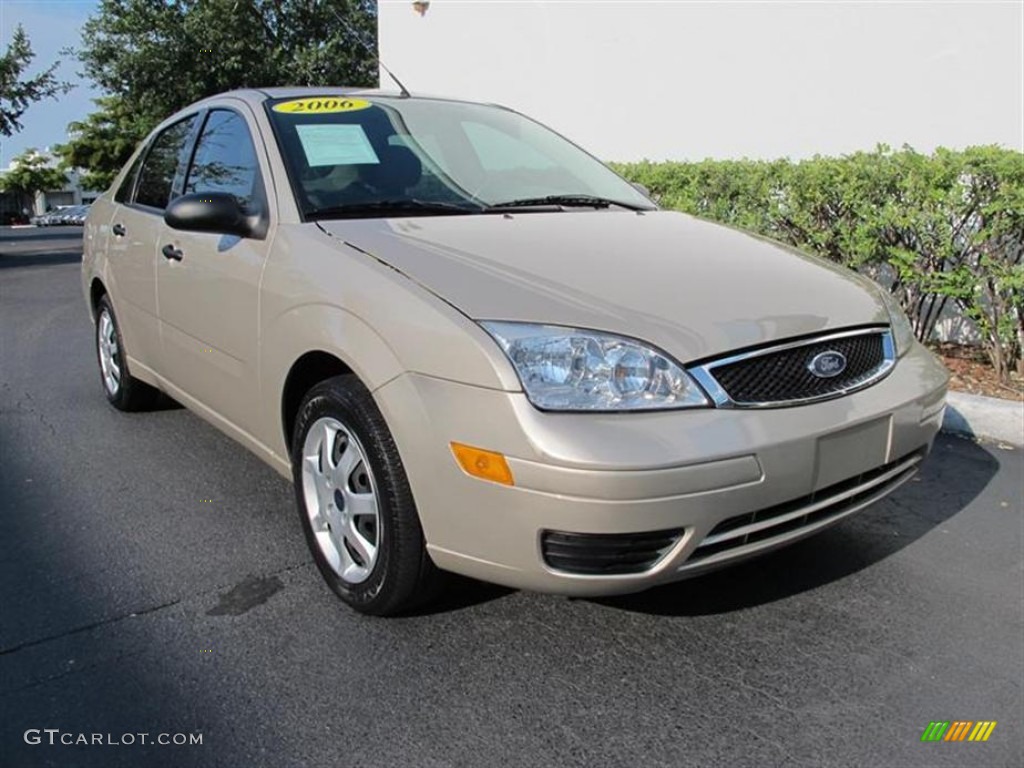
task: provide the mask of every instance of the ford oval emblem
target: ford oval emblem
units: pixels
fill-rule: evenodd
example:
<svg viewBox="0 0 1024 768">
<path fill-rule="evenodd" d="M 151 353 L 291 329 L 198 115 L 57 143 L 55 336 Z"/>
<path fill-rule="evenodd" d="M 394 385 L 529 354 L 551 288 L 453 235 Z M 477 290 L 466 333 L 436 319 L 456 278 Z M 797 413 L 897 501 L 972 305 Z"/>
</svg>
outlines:
<svg viewBox="0 0 1024 768">
<path fill-rule="evenodd" d="M 847 361 L 845 356 L 840 352 L 832 350 L 828 350 L 815 355 L 808 364 L 807 368 L 814 375 L 820 378 L 832 378 L 842 373 L 847 368 Z"/>
</svg>

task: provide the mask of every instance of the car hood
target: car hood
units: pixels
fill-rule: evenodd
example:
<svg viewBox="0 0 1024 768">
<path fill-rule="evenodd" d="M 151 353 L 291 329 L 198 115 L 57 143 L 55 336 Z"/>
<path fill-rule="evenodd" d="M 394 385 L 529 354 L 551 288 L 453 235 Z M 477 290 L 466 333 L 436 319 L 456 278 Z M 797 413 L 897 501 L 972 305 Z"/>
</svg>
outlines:
<svg viewBox="0 0 1024 768">
<path fill-rule="evenodd" d="M 640 339 L 660 347 L 683 363 L 766 342 L 857 325 L 888 322 L 887 311 L 869 281 L 849 271 L 765 239 L 675 212 L 654 211 L 641 214 L 608 210 L 559 212 L 320 221 L 323 230 L 408 276 L 473 319 L 520 321 L 602 330 Z"/>
</svg>

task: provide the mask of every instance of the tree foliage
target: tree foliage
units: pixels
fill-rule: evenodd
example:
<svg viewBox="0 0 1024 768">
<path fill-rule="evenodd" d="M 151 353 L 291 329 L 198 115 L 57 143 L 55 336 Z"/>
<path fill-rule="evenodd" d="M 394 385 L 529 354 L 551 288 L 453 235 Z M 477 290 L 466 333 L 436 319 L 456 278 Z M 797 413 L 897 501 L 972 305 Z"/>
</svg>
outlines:
<svg viewBox="0 0 1024 768">
<path fill-rule="evenodd" d="M 65 173 L 52 165 L 52 160 L 32 147 L 14 158 L 11 169 L 0 176 L 0 189 L 6 192 L 12 192 L 31 198 L 36 192 L 62 190 L 66 185 L 68 180 Z"/>
<path fill-rule="evenodd" d="M 619 166 L 619 171 L 658 194 L 663 205 L 766 235 L 867 273 L 889 286 L 910 316 L 919 339 L 930 339 L 944 310 L 951 303 L 976 324 L 996 372 L 1005 380 L 1013 366 L 1024 373 L 1024 154 L 999 147 L 975 147 L 960 151 L 941 149 L 930 155 L 880 146 L 874 151 L 799 161 L 706 161 L 691 163 L 639 163 Z"/>
<path fill-rule="evenodd" d="M 152 119 L 142 117 L 119 96 L 107 96 L 95 100 L 98 109 L 81 121 L 72 122 L 68 127 L 70 140 L 67 144 L 55 146 L 52 150 L 60 156 L 66 166 L 85 170 L 80 180 L 84 189 L 103 190 L 110 186 L 118 172 L 131 155 L 138 144 L 148 133 L 155 123 Z"/>
<path fill-rule="evenodd" d="M 367 50 L 376 51 L 376 3 L 365 0 L 101 0 L 98 10 L 84 25 L 82 44 L 76 54 L 88 76 L 105 92 L 96 112 L 71 126 L 72 139 L 60 149 L 67 162 L 87 170 L 91 181 L 105 188 L 137 145 L 154 126 L 174 112 L 201 98 L 237 88 L 294 85 L 327 86 L 371 86 L 376 84 L 376 63 Z"/>
<path fill-rule="evenodd" d="M 28 38 L 22 26 L 18 25 L 6 50 L 0 58 L 0 135 L 11 136 L 22 128 L 20 119 L 30 106 L 38 101 L 65 93 L 71 88 L 69 84 L 59 81 L 55 74 L 59 61 L 43 71 L 29 78 L 25 74 L 35 56 Z"/>
</svg>

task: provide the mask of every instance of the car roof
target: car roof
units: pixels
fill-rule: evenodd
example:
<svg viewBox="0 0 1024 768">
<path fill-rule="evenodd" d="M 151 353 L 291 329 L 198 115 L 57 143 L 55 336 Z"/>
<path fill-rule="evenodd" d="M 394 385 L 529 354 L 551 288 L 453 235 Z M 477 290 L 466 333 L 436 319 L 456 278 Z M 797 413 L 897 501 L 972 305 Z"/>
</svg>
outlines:
<svg viewBox="0 0 1024 768">
<path fill-rule="evenodd" d="M 513 111 L 501 104 L 481 102 L 436 95 L 416 94 L 404 95 L 399 92 L 376 88 L 365 88 L 337 86 L 310 87 L 275 87 L 238 89 L 213 95 L 192 103 L 172 114 L 154 128 L 146 139 L 147 143 L 152 136 L 189 114 L 205 108 L 223 104 L 225 100 L 239 100 L 248 104 L 250 108 L 258 111 L 267 100 L 334 95 L 360 95 L 399 100 L 432 101 L 454 103 L 475 104 Z"/>
<path fill-rule="evenodd" d="M 237 89 L 208 97 L 191 105 L 192 108 L 227 97 L 243 100 L 253 106 L 257 106 L 268 100 L 321 96 L 331 94 L 373 96 L 386 98 L 474 103 L 480 103 L 438 95 L 412 94 L 405 96 L 399 92 L 387 89 L 340 86 L 290 87 L 276 87 Z"/>
</svg>

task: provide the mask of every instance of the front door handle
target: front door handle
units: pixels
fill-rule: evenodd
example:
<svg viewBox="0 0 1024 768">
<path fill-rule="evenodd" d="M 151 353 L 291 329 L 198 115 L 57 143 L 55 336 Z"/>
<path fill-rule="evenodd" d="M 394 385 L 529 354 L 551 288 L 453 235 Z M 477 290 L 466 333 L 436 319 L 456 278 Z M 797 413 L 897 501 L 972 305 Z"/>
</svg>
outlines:
<svg viewBox="0 0 1024 768">
<path fill-rule="evenodd" d="M 126 235 L 126 229 L 123 224 L 115 223 L 112 227 L 112 233 L 116 236 L 122 236 Z"/>
<path fill-rule="evenodd" d="M 181 261 L 183 257 L 183 252 L 170 244 L 168 244 L 162 247 L 162 254 L 166 259 L 176 261 Z"/>
</svg>

